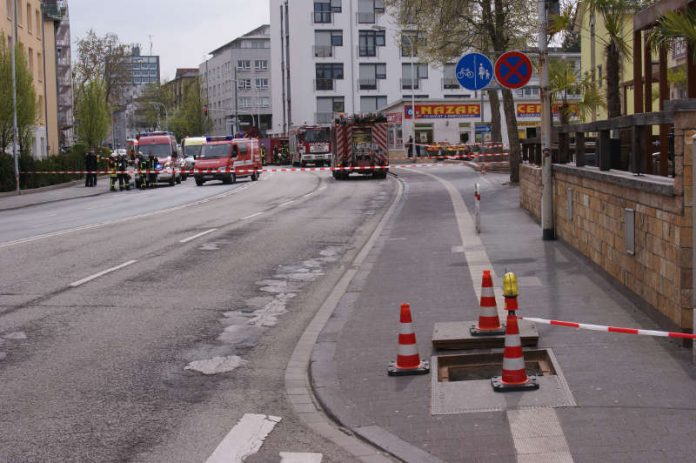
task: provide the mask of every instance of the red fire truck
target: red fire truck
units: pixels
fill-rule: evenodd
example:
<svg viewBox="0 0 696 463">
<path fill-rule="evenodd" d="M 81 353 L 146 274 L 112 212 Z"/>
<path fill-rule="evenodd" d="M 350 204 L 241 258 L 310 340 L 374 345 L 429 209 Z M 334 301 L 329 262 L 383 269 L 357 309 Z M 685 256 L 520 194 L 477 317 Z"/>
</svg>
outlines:
<svg viewBox="0 0 696 463">
<path fill-rule="evenodd" d="M 389 168 L 388 145 L 387 139 L 388 125 L 385 119 L 380 116 L 369 115 L 337 120 L 333 130 L 333 140 L 335 148 L 332 164 L 334 178 L 338 180 L 347 179 L 352 172 L 365 175 L 371 175 L 375 178 L 386 178 Z"/>
<path fill-rule="evenodd" d="M 330 165 L 332 156 L 331 131 L 331 126 L 317 126 L 304 125 L 291 129 L 289 136 L 289 145 L 292 164 L 298 167 L 303 167 L 308 164 L 312 164 L 315 166 Z"/>
</svg>

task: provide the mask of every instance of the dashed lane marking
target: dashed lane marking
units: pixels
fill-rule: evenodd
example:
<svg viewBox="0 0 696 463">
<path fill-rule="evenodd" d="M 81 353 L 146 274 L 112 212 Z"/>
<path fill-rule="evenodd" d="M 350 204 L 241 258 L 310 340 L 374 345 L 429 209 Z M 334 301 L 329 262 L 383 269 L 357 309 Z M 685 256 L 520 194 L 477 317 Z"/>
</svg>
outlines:
<svg viewBox="0 0 696 463">
<path fill-rule="evenodd" d="M 246 458 L 258 452 L 262 446 L 266 438 L 274 428 L 281 421 L 280 417 L 258 414 L 245 414 L 242 418 L 225 437 L 206 461 L 206 463 L 240 463 Z"/>
<path fill-rule="evenodd" d="M 258 212 L 253 214 L 252 214 L 246 217 L 242 218 L 242 220 L 248 220 L 256 217 L 262 215 L 262 212 Z"/>
<path fill-rule="evenodd" d="M 217 228 L 214 228 L 197 234 L 179 241 L 181 243 L 187 243 L 201 237 L 209 234 L 217 230 Z"/>
<path fill-rule="evenodd" d="M 96 279 L 100 277 L 119 270 L 131 265 L 137 262 L 137 260 L 132 260 L 127 262 L 95 274 L 70 284 L 70 287 L 77 287 Z"/>
<path fill-rule="evenodd" d="M 284 207 L 292 204 L 296 201 L 294 200 L 290 200 L 292 201 L 289 201 L 279 205 L 279 207 Z"/>
<path fill-rule="evenodd" d="M 279 453 L 281 459 L 279 463 L 321 463 L 323 458 L 323 454 L 319 453 L 305 453 L 283 452 Z"/>
</svg>

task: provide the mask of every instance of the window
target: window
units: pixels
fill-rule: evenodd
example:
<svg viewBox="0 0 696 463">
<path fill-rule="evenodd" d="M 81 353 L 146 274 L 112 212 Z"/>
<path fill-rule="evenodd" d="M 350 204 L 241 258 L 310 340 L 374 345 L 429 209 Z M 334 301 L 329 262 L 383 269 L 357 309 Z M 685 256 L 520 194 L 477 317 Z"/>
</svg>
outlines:
<svg viewBox="0 0 696 463">
<path fill-rule="evenodd" d="M 35 12 L 35 14 L 36 36 L 40 39 L 42 38 L 42 29 L 41 24 L 42 26 L 40 11 L 37 9 Z"/>
<path fill-rule="evenodd" d="M 330 1 L 331 5 L 331 11 L 334 13 L 341 13 L 342 11 L 342 0 L 332 0 Z"/>
<path fill-rule="evenodd" d="M 377 55 L 377 47 L 381 47 L 385 46 L 385 31 L 361 30 L 359 33 L 359 56 L 364 57 L 373 57 Z"/>
<path fill-rule="evenodd" d="M 12 0 L 6 0 L 6 8 L 7 16 L 8 18 L 12 18 Z"/>
<path fill-rule="evenodd" d="M 325 23 L 332 23 L 332 7 L 330 1 L 324 0 L 326 1 L 314 1 L 314 8 L 313 17 L 314 23 L 320 24 Z"/>
<path fill-rule="evenodd" d="M 343 63 L 321 63 L 316 65 L 316 90 L 334 90 L 334 80 L 342 80 L 344 77 L 344 68 Z"/>
<path fill-rule="evenodd" d="M 414 64 L 410 63 L 402 63 L 402 89 L 406 89 L 419 88 L 419 81 L 428 78 L 428 65 L 424 63 L 418 63 Z M 415 82 L 411 83 L 413 78 L 415 78 Z M 412 73 L 412 66 L 415 67 Z"/>
<path fill-rule="evenodd" d="M 401 36 L 401 57 L 407 57 L 416 56 L 418 53 L 418 49 L 419 45 L 425 45 L 425 39 L 416 32 L 404 32 Z"/>
<path fill-rule="evenodd" d="M 237 65 L 237 69 L 246 70 L 252 69 L 251 68 L 251 61 L 249 60 L 238 60 Z"/>
<path fill-rule="evenodd" d="M 250 89 L 252 88 L 252 84 L 251 79 L 239 79 L 238 82 L 238 88 L 241 89 Z"/>
<path fill-rule="evenodd" d="M 18 8 L 17 9 L 17 25 L 20 26 L 23 24 L 23 15 L 21 6 L 18 2 L 17 4 Z"/>
<path fill-rule="evenodd" d="M 32 26 L 32 10 L 31 5 L 27 2 L 26 8 L 27 12 L 26 16 L 27 24 L 27 32 L 31 34 L 33 29 Z"/>
<path fill-rule="evenodd" d="M 360 109 L 361 113 L 370 113 L 375 112 L 382 107 L 386 106 L 387 102 L 387 96 L 362 96 L 360 99 Z"/>
<path fill-rule="evenodd" d="M 269 87 L 269 79 L 267 78 L 258 78 L 255 80 L 255 84 L 256 88 L 263 89 L 268 89 Z"/>
<path fill-rule="evenodd" d="M 319 97 L 317 100 L 317 106 L 316 123 L 332 123 L 335 113 L 341 113 L 345 112 L 344 97 Z"/>
<path fill-rule="evenodd" d="M 343 46 L 343 30 L 323 30 L 321 31 L 315 31 L 315 44 L 318 46 Z"/>
<path fill-rule="evenodd" d="M 255 69 L 258 70 L 267 70 L 268 68 L 268 61 L 266 60 L 255 60 Z"/>
<path fill-rule="evenodd" d="M 250 97 L 240 97 L 239 100 L 239 106 L 242 108 L 247 108 L 252 107 L 252 98 Z"/>
<path fill-rule="evenodd" d="M 43 68 L 42 55 L 41 53 L 37 53 L 37 57 L 38 75 L 38 79 L 42 82 L 44 77 L 43 72 Z"/>
<path fill-rule="evenodd" d="M 270 98 L 268 97 L 261 97 L 257 99 L 257 106 L 265 108 L 270 106 Z"/>
<path fill-rule="evenodd" d="M 377 81 L 386 79 L 386 63 L 376 63 L 374 64 L 360 64 L 359 71 L 359 88 L 362 90 L 377 90 Z"/>
<path fill-rule="evenodd" d="M 33 50 L 32 48 L 28 48 L 28 58 L 27 56 L 28 64 L 33 79 L 34 69 L 34 57 Z"/>
<path fill-rule="evenodd" d="M 456 64 L 445 64 L 443 71 L 443 89 L 450 89 L 450 90 L 462 88 L 459 83 L 456 77 Z"/>
</svg>

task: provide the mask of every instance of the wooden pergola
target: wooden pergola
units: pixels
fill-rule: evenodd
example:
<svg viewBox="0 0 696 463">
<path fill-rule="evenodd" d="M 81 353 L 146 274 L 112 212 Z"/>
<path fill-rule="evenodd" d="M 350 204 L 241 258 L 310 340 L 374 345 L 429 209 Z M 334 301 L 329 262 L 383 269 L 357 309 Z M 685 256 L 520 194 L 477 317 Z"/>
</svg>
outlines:
<svg viewBox="0 0 696 463">
<path fill-rule="evenodd" d="M 663 0 L 641 11 L 634 16 L 633 31 L 634 113 L 652 112 L 652 102 L 653 98 L 652 85 L 655 80 L 653 74 L 652 47 L 648 40 L 648 33 L 666 12 L 691 8 L 696 8 L 696 0 Z M 668 57 L 667 50 L 664 46 L 659 49 L 659 69 L 657 82 L 659 83 L 659 110 L 663 112 L 665 101 L 670 100 L 669 83 L 667 79 Z M 694 59 L 694 47 L 688 44 L 686 52 L 687 98 L 696 98 L 696 63 Z M 659 139 L 660 143 L 659 175 L 668 176 L 668 147 L 669 125 L 660 125 Z M 652 173 L 652 149 L 650 141 L 650 127 L 644 127 L 635 135 L 641 139 L 635 145 L 645 147 L 645 173 Z"/>
</svg>

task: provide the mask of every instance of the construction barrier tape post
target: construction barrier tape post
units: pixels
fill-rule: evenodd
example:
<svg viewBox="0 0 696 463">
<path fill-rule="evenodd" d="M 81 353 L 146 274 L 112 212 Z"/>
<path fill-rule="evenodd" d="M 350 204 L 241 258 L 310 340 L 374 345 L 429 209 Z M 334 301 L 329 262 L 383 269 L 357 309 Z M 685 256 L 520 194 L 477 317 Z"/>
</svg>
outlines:
<svg viewBox="0 0 696 463">
<path fill-rule="evenodd" d="M 539 318 L 527 317 L 518 317 L 518 319 L 542 324 L 587 330 L 625 334 L 640 335 L 658 337 L 667 337 L 671 338 L 696 340 L 696 334 L 639 329 L 589 324 L 556 320 L 551 320 Z"/>
<path fill-rule="evenodd" d="M 480 234 L 481 229 L 480 206 L 480 201 L 481 197 L 480 192 L 480 187 L 477 182 L 475 185 L 475 226 L 477 234 Z"/>
</svg>

